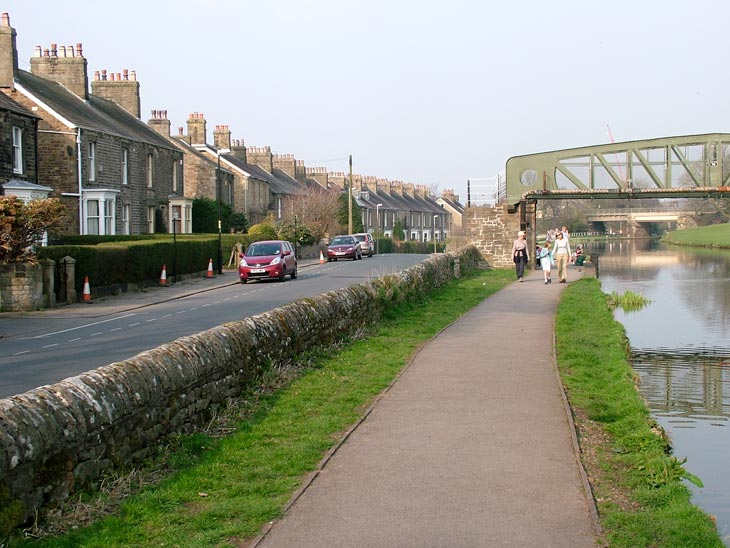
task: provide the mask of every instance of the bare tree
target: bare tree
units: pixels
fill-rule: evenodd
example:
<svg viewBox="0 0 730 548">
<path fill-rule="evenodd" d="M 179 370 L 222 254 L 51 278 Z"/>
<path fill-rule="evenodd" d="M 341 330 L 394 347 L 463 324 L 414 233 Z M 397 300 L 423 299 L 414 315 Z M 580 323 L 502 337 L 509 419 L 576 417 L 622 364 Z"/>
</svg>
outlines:
<svg viewBox="0 0 730 548">
<path fill-rule="evenodd" d="M 292 197 L 292 207 L 287 209 L 291 211 L 291 216 L 297 215 L 297 221 L 309 227 L 317 242 L 326 236 L 341 229 L 337 221 L 338 201 L 339 191 L 332 191 L 311 187 Z"/>
</svg>

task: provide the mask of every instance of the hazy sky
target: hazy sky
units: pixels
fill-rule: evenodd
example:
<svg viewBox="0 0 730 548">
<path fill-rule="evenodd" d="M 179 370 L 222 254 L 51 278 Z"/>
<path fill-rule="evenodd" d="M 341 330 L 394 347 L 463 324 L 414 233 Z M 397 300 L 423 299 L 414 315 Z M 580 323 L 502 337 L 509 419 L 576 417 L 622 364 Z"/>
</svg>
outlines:
<svg viewBox="0 0 730 548">
<path fill-rule="evenodd" d="M 20 68 L 27 70 L 35 46 L 83 44 L 90 79 L 95 70 L 135 70 L 140 83 L 143 121 L 149 119 L 151 110 L 167 110 L 175 134 L 191 112 L 204 113 L 210 143 L 215 125 L 228 123 L 233 137 L 253 146 L 270 145 L 275 153 L 290 153 L 310 167 L 324 166 L 333 171 L 348 171 L 347 156 L 352 154 L 355 173 L 454 189 L 466 202 L 466 180 L 472 178 L 476 194 L 478 179 L 495 177 L 510 156 L 610 142 L 607 125 L 616 141 L 728 131 L 725 121 L 730 71 L 725 64 L 730 3 L 725 0 L 500 1 L 362 0 L 127 0 L 121 3 L 98 0 L 0 0 L 0 11 L 8 12 L 17 35 Z"/>
</svg>

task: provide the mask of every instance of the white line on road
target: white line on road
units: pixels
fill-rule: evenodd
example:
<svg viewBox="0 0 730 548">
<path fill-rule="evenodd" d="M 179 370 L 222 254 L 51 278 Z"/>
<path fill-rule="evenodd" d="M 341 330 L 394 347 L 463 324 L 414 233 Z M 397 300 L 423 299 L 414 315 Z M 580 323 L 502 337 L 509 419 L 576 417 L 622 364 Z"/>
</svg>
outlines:
<svg viewBox="0 0 730 548">
<path fill-rule="evenodd" d="M 91 337 L 97 336 L 103 334 L 103 332 L 97 332 L 92 334 L 89 336 Z"/>
<path fill-rule="evenodd" d="M 132 327 L 137 326 L 141 324 L 141 322 L 137 322 L 135 323 L 129 324 L 128 327 Z"/>
<path fill-rule="evenodd" d="M 12 354 L 15 356 L 21 355 L 27 353 L 31 352 L 29 351 L 31 350 L 25 350 L 27 351 L 23 351 Z"/>
<path fill-rule="evenodd" d="M 43 346 L 42 345 L 42 349 L 50 348 L 56 346 L 58 346 L 58 343 L 53 343 L 55 344 L 51 344 Z"/>
<path fill-rule="evenodd" d="M 67 329 L 36 336 L 32 337 L 27 337 L 21 338 L 21 340 L 45 338 L 54 335 L 65 333 L 76 330 L 91 327 L 97 325 L 131 317 L 137 315 L 134 313 L 121 316 L 104 320 Z"/>
<path fill-rule="evenodd" d="M 66 342 L 75 342 L 81 340 L 81 337 L 76 337 L 78 338 L 71 339 Z"/>
<path fill-rule="evenodd" d="M 163 316 L 163 318 L 167 318 L 172 316 L 172 314 L 167 314 Z"/>
<path fill-rule="evenodd" d="M 114 328 L 108 331 L 112 332 L 117 331 L 118 331 L 122 329 L 121 327 L 116 327 L 118 328 Z"/>
</svg>

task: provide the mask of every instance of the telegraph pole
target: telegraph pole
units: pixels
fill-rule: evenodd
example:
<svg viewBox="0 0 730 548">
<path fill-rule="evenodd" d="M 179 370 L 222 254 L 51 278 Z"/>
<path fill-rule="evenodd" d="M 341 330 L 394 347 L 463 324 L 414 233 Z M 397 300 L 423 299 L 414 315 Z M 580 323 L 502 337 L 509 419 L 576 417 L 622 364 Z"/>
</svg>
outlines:
<svg viewBox="0 0 730 548">
<path fill-rule="evenodd" d="M 352 160 L 352 155 L 349 155 L 349 177 L 348 200 L 348 234 L 352 234 L 353 232 L 352 202 L 352 187 L 353 183 Z"/>
</svg>

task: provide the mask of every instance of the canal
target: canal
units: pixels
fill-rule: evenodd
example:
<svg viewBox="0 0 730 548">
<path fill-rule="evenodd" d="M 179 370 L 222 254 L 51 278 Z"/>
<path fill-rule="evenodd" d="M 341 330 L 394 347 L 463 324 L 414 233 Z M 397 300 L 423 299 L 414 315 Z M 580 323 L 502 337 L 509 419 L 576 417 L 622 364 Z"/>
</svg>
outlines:
<svg viewBox="0 0 730 548">
<path fill-rule="evenodd" d="M 702 479 L 704 487 L 698 488 L 688 483 L 693 492 L 693 502 L 717 518 L 718 529 L 726 545 L 730 547 L 730 475 L 727 471 L 730 453 L 730 251 L 669 247 L 651 240 L 593 242 L 586 246 L 589 254 L 599 254 L 599 275 L 605 293 L 633 291 L 651 299 L 650 305 L 637 312 L 616 311 L 615 318 L 624 325 L 632 349 L 631 362 L 640 379 L 640 390 L 654 417 L 670 436 L 675 457 L 687 458 L 686 469 Z"/>
</svg>

